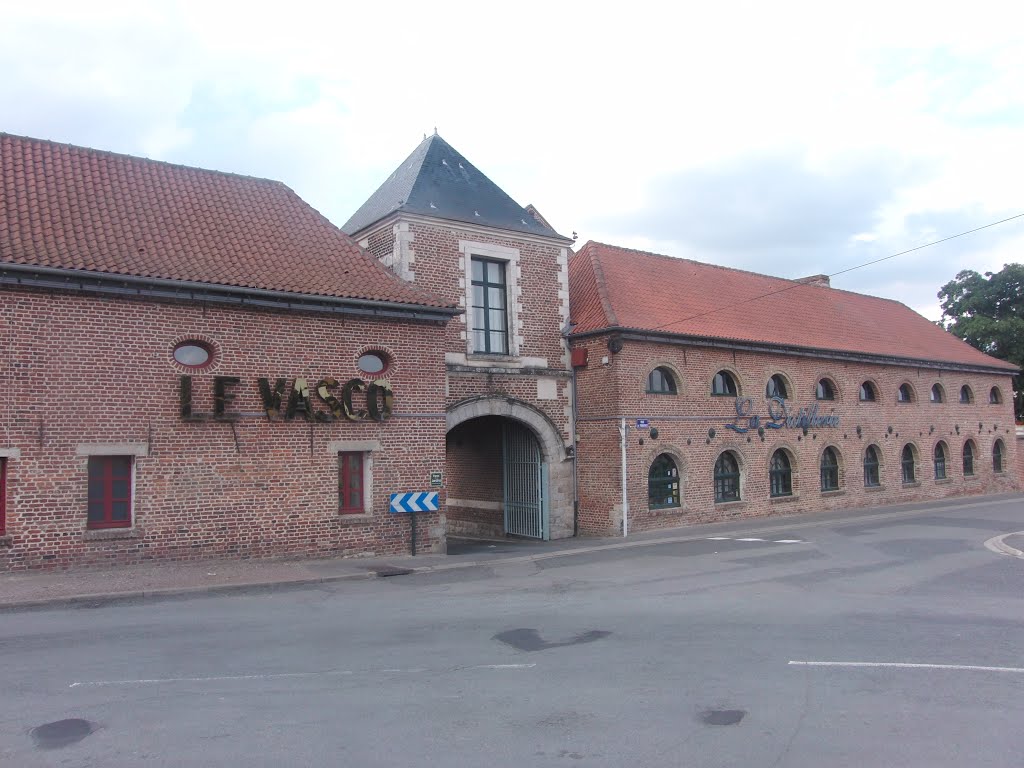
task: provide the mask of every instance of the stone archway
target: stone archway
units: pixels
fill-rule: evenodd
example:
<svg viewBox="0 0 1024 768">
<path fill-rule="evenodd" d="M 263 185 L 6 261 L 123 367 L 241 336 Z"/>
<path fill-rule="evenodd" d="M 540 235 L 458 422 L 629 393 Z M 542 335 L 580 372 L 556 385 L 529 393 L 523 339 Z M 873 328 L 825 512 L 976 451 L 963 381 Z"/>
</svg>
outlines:
<svg viewBox="0 0 1024 768">
<path fill-rule="evenodd" d="M 491 430 L 506 418 L 526 427 L 537 440 L 547 474 L 547 502 L 550 539 L 564 538 L 573 536 L 573 460 L 566 455 L 565 445 L 556 426 L 544 413 L 524 402 L 502 396 L 479 396 L 460 401 L 448 409 L 446 416 L 448 435 L 460 434 L 471 426 L 466 422 L 473 422 Z M 459 477 L 459 466 L 446 466 L 446 475 L 454 480 Z M 450 450 L 448 463 L 453 461 Z"/>
</svg>

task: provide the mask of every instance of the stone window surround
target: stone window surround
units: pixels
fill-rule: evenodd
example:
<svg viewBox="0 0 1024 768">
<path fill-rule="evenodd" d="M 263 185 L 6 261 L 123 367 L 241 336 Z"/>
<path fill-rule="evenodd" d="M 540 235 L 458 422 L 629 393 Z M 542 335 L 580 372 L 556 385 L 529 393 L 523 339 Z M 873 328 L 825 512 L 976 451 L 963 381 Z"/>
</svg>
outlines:
<svg viewBox="0 0 1024 768">
<path fill-rule="evenodd" d="M 339 513 L 337 502 L 334 506 L 333 514 L 341 522 L 364 522 L 373 518 L 373 454 L 382 450 L 381 443 L 376 440 L 340 440 L 328 442 L 328 452 L 336 457 L 342 453 L 364 453 L 363 468 L 363 502 L 364 510 L 362 514 L 347 513 L 343 514 Z"/>
<path fill-rule="evenodd" d="M 459 240 L 458 247 L 460 253 L 459 264 L 462 274 L 460 281 L 462 295 L 459 300 L 459 304 L 466 312 L 458 316 L 463 328 L 461 335 L 466 344 L 466 356 L 486 355 L 474 351 L 472 347 L 472 335 L 469 330 L 469 309 L 472 304 L 472 256 L 506 262 L 506 308 L 508 323 L 508 338 L 509 354 L 499 358 L 518 358 L 523 342 L 521 291 L 520 283 L 521 273 L 519 249 L 495 244 L 464 240 Z"/>
<path fill-rule="evenodd" d="M 131 456 L 131 482 L 130 525 L 125 527 L 92 529 L 87 529 L 87 522 L 83 518 L 83 532 L 86 539 L 102 539 L 135 538 L 141 534 L 137 526 L 136 506 L 137 496 L 137 459 L 148 457 L 149 447 L 148 443 L 124 442 L 120 443 L 81 443 L 76 445 L 76 455 L 85 457 L 96 456 Z"/>
</svg>

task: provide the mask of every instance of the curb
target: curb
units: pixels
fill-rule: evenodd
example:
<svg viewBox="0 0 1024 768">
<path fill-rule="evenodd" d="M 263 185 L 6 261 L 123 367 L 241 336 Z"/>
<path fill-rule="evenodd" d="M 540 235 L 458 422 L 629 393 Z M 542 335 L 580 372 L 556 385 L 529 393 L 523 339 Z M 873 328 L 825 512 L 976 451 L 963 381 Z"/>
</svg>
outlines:
<svg viewBox="0 0 1024 768">
<path fill-rule="evenodd" d="M 252 581 L 229 584 L 142 590 L 130 592 L 98 593 L 0 603 L 0 612 L 69 607 L 94 607 L 151 600 L 158 601 L 207 595 L 270 592 L 337 582 L 369 580 L 397 574 L 379 574 L 378 569 L 394 567 L 377 565 L 361 572 L 270 581 Z M 467 560 L 418 567 L 407 563 L 399 569 L 404 574 L 420 574 L 539 561 L 605 551 L 614 551 L 704 540 L 711 534 L 729 531 L 745 534 L 764 534 L 779 530 L 792 530 L 819 527 L 837 523 L 845 519 L 807 519 L 805 515 L 770 517 L 770 524 L 752 527 L 739 527 L 732 523 L 716 523 L 699 526 L 701 532 L 684 535 L 674 535 L 628 540 L 613 539 L 605 543 L 502 557 Z M 847 520 L 851 524 L 898 520 L 935 513 L 933 508 L 913 509 L 852 516 Z M 998 535 L 985 542 L 985 547 L 996 553 L 1024 559 L 1024 552 L 1009 546 L 1002 540 L 1014 535 L 1024 535 L 1023 531 Z M 1018 500 L 1019 496 L 1015 495 L 944 506 L 943 510 L 956 510 Z"/>
</svg>

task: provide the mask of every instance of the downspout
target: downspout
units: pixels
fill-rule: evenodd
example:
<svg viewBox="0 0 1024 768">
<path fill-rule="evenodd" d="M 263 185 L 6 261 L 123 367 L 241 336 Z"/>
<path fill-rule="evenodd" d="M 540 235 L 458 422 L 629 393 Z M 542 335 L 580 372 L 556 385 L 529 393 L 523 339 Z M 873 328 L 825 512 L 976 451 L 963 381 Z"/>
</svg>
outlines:
<svg viewBox="0 0 1024 768">
<path fill-rule="evenodd" d="M 577 379 L 575 366 L 571 366 L 571 395 L 572 399 L 570 432 L 573 450 L 573 536 L 577 537 L 579 533 L 579 506 L 578 483 L 578 442 L 576 428 L 578 414 L 577 395 Z"/>
<path fill-rule="evenodd" d="M 626 452 L 626 440 L 627 428 L 625 416 L 620 419 L 619 433 L 620 431 L 621 469 L 622 505 L 622 534 L 624 538 L 628 536 L 628 500 L 627 477 Z"/>
</svg>

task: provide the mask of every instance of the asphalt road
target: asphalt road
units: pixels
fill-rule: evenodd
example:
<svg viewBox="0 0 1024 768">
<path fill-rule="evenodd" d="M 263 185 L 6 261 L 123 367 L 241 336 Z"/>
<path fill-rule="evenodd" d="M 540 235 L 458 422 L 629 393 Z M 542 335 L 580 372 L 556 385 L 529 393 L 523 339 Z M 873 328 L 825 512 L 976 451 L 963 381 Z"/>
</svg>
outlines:
<svg viewBox="0 0 1024 768">
<path fill-rule="evenodd" d="M 1024 500 L 973 500 L 887 521 L 841 520 L 746 537 L 739 526 L 721 539 L 670 543 L 477 568 L 236 596 L 0 614 L 0 766 L 473 766 L 1020 766 L 1024 759 L 1024 561 L 985 550 L 985 539 L 1024 528 Z"/>
</svg>

